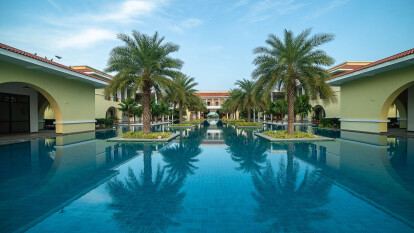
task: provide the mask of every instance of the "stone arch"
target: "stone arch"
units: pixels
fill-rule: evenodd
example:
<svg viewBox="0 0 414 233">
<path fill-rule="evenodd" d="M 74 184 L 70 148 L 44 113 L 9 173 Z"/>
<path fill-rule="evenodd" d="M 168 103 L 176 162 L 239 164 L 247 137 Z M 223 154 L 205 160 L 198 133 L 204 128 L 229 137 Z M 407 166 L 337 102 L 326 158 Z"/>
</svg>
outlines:
<svg viewBox="0 0 414 233">
<path fill-rule="evenodd" d="M 110 116 L 111 115 L 113 116 L 111 117 L 116 117 L 116 119 L 119 119 L 119 113 L 118 109 L 112 106 L 108 108 L 106 112 L 105 117 L 108 118 L 108 112 Z M 113 113 L 114 115 L 111 114 Z"/>
<path fill-rule="evenodd" d="M 319 120 L 320 120 L 325 117 L 326 117 L 326 113 L 324 107 L 320 105 L 316 105 L 315 107 L 314 105 L 313 115 L 315 116 L 319 116 Z"/>
<path fill-rule="evenodd" d="M 388 120 L 388 112 L 392 104 L 394 103 L 399 113 L 400 121 L 400 128 L 407 128 L 407 116 L 408 118 L 407 110 L 404 105 L 400 99 L 398 99 L 399 95 L 409 88 L 414 85 L 414 81 L 405 84 L 398 88 L 390 94 L 383 104 L 381 109 L 380 116 L 380 120 Z M 383 132 L 387 132 L 387 125 L 384 124 L 385 129 L 379 129 Z"/>
<path fill-rule="evenodd" d="M 9 84 L 19 84 L 26 85 L 26 86 L 35 90 L 45 97 L 46 99 L 51 105 L 54 110 L 55 116 L 56 121 L 62 121 L 62 115 L 60 107 L 55 98 L 50 94 L 42 88 L 38 86 L 27 82 L 15 81 L 11 81 L 9 82 L 1 82 L 0 85 Z M 56 128 L 56 132 L 58 132 L 57 127 Z"/>
</svg>

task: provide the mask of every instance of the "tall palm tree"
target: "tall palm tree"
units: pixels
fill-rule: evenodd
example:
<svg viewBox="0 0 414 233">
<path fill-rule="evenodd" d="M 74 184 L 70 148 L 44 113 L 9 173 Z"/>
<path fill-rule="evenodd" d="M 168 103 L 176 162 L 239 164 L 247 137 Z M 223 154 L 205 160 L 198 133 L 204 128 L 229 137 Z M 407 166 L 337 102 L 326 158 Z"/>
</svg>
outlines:
<svg viewBox="0 0 414 233">
<path fill-rule="evenodd" d="M 242 79 L 244 80 L 237 80 L 235 84 L 236 85 L 238 85 L 238 88 L 232 90 L 232 94 L 230 96 L 228 106 L 230 106 L 230 108 L 237 109 L 243 111 L 243 110 L 247 110 L 247 121 L 251 123 L 251 116 L 252 108 L 253 110 L 255 104 L 255 100 L 253 96 L 254 86 L 255 88 L 255 82 L 254 82 L 250 80 Z"/>
<path fill-rule="evenodd" d="M 137 108 L 137 103 L 134 99 L 130 98 L 127 98 L 127 99 L 120 101 L 122 102 L 118 105 L 121 106 L 117 109 L 119 110 L 127 113 L 128 120 L 128 124 L 130 124 L 130 117 L 131 113 L 135 112 L 135 110 L 133 110 Z"/>
<path fill-rule="evenodd" d="M 170 96 L 172 102 L 176 102 L 178 103 L 179 111 L 179 123 L 182 124 L 183 122 L 183 110 L 184 108 L 189 106 L 197 100 L 194 99 L 199 98 L 199 97 L 193 94 L 198 90 L 194 89 L 194 87 L 198 85 L 198 83 L 193 81 L 196 80 L 192 77 L 191 77 L 184 75 L 178 75 L 177 77 L 173 78 L 174 85 L 169 86 L 170 90 L 166 93 Z"/>
<path fill-rule="evenodd" d="M 329 73 L 325 70 L 323 66 L 333 65 L 334 59 L 326 54 L 324 51 L 316 48 L 330 41 L 335 37 L 331 34 L 326 34 L 322 33 L 314 35 L 309 38 L 312 29 L 307 29 L 295 37 L 292 31 L 285 29 L 283 41 L 271 33 L 266 41 L 267 46 L 258 47 L 253 51 L 257 56 L 252 63 L 257 66 L 252 74 L 253 78 L 257 80 L 255 91 L 263 91 L 265 95 L 270 95 L 270 93 L 276 86 L 283 87 L 287 93 L 288 111 L 288 134 L 294 134 L 294 109 L 295 89 L 298 84 L 302 85 L 307 93 L 314 97 L 318 94 L 326 103 L 335 100 L 335 97 L 331 87 L 325 82 L 329 77 Z"/>
<path fill-rule="evenodd" d="M 150 107 L 151 102 L 150 97 L 152 89 L 160 90 L 174 84 L 170 78 L 177 76 L 183 64 L 181 60 L 170 57 L 170 54 L 179 50 L 179 46 L 172 43 L 164 43 L 164 37 L 159 36 L 157 31 L 152 37 L 134 30 L 131 37 L 125 34 L 119 34 L 117 38 L 124 42 L 123 46 L 115 47 L 111 52 L 106 71 L 109 72 L 118 72 L 106 88 L 106 94 L 113 93 L 126 88 L 131 88 L 134 93 L 138 90 L 142 90 L 143 104 L 143 133 L 150 133 L 151 116 Z"/>
</svg>

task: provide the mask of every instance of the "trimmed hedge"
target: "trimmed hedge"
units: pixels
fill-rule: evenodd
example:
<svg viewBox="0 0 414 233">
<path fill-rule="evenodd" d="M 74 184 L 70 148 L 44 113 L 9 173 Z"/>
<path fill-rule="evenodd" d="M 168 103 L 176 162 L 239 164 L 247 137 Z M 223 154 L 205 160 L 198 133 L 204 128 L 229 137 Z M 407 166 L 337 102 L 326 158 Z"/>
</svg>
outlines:
<svg viewBox="0 0 414 233">
<path fill-rule="evenodd" d="M 170 132 L 155 132 L 147 134 L 145 134 L 141 131 L 137 131 L 139 132 L 128 132 L 123 134 L 122 137 L 123 138 L 140 139 L 160 139 L 159 137 L 160 135 L 162 140 L 164 138 L 168 138 L 173 134 Z"/>
<path fill-rule="evenodd" d="M 247 126 L 263 126 L 263 124 L 258 122 L 240 122 L 236 123 L 236 126 L 240 127 Z"/>
<path fill-rule="evenodd" d="M 191 127 L 194 125 L 192 124 L 171 124 L 168 126 L 173 127 Z"/>
<path fill-rule="evenodd" d="M 96 118 L 96 122 L 95 125 L 99 126 L 112 127 L 114 123 L 114 119 L 110 118 L 98 118 L 97 120 Z"/>
<path fill-rule="evenodd" d="M 296 131 L 295 130 L 294 135 L 291 135 L 287 134 L 287 130 L 279 130 L 277 131 L 267 131 L 263 132 L 263 134 L 271 137 L 280 139 L 299 138 L 313 138 L 318 137 L 310 133 L 300 131 Z"/>
<path fill-rule="evenodd" d="M 239 120 L 235 119 L 222 119 L 222 122 L 227 123 L 232 123 L 245 122 L 245 120 L 243 119 L 237 119 Z"/>
<path fill-rule="evenodd" d="M 185 124 L 199 124 L 203 122 L 205 120 L 203 119 L 196 119 L 198 120 L 188 121 L 184 121 Z"/>
<path fill-rule="evenodd" d="M 323 120 L 322 118 L 319 126 L 318 124 L 318 127 L 331 128 L 340 128 L 340 123 L 339 119 L 341 118 L 323 118 Z"/>
</svg>

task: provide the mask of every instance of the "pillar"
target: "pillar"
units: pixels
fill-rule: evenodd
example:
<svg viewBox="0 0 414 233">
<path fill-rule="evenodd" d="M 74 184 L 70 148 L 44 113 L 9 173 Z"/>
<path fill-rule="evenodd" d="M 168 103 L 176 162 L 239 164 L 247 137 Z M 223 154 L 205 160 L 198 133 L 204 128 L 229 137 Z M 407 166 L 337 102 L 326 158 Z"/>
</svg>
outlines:
<svg viewBox="0 0 414 233">
<path fill-rule="evenodd" d="M 407 131 L 414 131 L 414 86 L 410 86 L 412 87 L 408 88 L 408 93 L 407 110 Z"/>
</svg>

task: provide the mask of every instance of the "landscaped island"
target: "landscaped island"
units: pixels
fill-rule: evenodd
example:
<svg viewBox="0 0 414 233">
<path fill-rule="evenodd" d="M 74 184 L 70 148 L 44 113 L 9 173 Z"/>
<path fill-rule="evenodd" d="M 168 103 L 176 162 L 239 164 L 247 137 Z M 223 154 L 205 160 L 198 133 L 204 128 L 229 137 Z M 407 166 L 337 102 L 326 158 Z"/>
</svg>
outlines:
<svg viewBox="0 0 414 233">
<path fill-rule="evenodd" d="M 289 135 L 287 132 L 287 130 L 283 130 L 273 131 L 269 130 L 261 133 L 263 134 L 273 138 L 279 139 L 283 139 L 300 138 L 318 138 L 320 137 L 310 133 L 299 131 L 295 131 L 293 135 Z"/>
<path fill-rule="evenodd" d="M 237 122 L 235 125 L 235 126 L 240 127 L 262 127 L 263 125 L 262 123 L 256 122 Z"/>
<path fill-rule="evenodd" d="M 172 132 L 154 132 L 147 134 L 145 134 L 141 131 L 137 131 L 139 132 L 128 132 L 123 134 L 122 137 L 122 138 L 131 139 L 162 139 L 169 138 L 172 134 Z"/>
<path fill-rule="evenodd" d="M 177 127 L 182 128 L 190 128 L 194 127 L 194 124 L 172 124 L 167 127 L 175 127 L 179 128 Z"/>
</svg>

